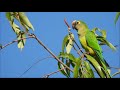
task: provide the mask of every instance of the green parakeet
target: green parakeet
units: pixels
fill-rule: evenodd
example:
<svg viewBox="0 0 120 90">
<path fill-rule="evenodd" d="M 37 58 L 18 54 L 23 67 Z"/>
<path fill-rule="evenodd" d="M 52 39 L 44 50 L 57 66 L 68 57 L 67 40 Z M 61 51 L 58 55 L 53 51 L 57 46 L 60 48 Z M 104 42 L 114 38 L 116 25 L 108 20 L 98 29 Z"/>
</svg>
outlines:
<svg viewBox="0 0 120 90">
<path fill-rule="evenodd" d="M 108 63 L 104 60 L 102 53 L 102 50 L 94 33 L 95 32 L 90 31 L 88 27 L 85 22 L 78 20 L 79 21 L 75 20 L 72 22 L 72 28 L 76 30 L 78 34 L 79 42 L 80 40 L 81 45 L 85 50 L 87 52 L 93 57 L 94 57 L 101 66 L 102 67 L 105 69 L 104 67 L 106 66 L 103 66 L 103 64 L 107 66 L 108 67 L 109 67 Z"/>
</svg>

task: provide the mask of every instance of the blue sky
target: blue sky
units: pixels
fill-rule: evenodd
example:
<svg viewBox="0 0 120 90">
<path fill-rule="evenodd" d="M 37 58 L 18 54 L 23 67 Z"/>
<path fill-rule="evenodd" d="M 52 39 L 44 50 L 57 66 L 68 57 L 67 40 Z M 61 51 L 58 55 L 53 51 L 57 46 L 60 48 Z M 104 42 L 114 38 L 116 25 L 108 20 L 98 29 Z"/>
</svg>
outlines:
<svg viewBox="0 0 120 90">
<path fill-rule="evenodd" d="M 35 29 L 34 33 L 31 29 L 30 33 L 31 32 L 35 34 L 55 55 L 58 55 L 61 50 L 62 45 L 62 41 L 64 37 L 64 36 L 68 34 L 67 28 L 64 22 L 64 18 L 66 18 L 71 27 L 71 24 L 72 20 L 81 20 L 87 23 L 88 27 L 93 30 L 94 26 L 107 31 L 107 40 L 111 42 L 114 45 L 119 45 L 119 34 L 120 28 L 119 26 L 120 20 L 118 20 L 116 27 L 114 23 L 114 17 L 115 19 L 116 12 L 27 12 L 26 14 L 33 25 Z M 0 51 L 0 77 L 5 78 L 17 78 L 34 63 L 39 60 L 46 57 L 49 57 L 50 55 L 48 52 L 33 39 L 28 39 L 26 42 L 24 49 L 21 52 L 17 47 L 17 43 L 15 43 L 7 47 Z M 33 67 L 25 74 L 21 77 L 26 78 L 38 78 L 42 77 L 46 74 L 48 74 L 57 70 L 57 62 L 55 59 L 49 58 L 38 63 Z M 9 23 L 5 16 L 5 12 L 1 12 L 0 15 L 0 42 L 3 46 L 4 45 L 16 39 L 16 38 L 15 34 L 11 28 Z M 104 57 L 110 65 L 116 67 L 120 67 L 119 54 L 119 49 L 118 47 L 116 52 L 114 52 L 106 46 L 103 46 L 103 48 L 104 54 L 103 52 Z M 62 78 L 66 77 L 61 74 L 62 73 L 58 73 L 51 76 L 49 77 L 53 78 Z M 73 32 L 75 36 L 76 40 L 78 40 L 76 32 L 77 31 L 70 31 Z M 116 72 L 118 70 L 112 69 L 112 74 Z M 120 75 L 115 76 L 119 78 Z"/>
</svg>

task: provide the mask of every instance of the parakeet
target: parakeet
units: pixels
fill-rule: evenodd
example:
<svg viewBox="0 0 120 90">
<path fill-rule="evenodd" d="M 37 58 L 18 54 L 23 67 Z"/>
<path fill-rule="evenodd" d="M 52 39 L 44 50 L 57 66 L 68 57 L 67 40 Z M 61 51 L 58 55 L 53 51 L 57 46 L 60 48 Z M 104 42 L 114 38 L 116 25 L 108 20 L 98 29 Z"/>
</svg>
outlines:
<svg viewBox="0 0 120 90">
<path fill-rule="evenodd" d="M 94 32 L 90 31 L 86 23 L 82 21 L 78 20 L 74 20 L 72 23 L 72 28 L 76 30 L 78 35 L 79 40 L 81 44 L 81 45 L 85 50 L 87 52 L 98 61 L 98 62 L 101 66 L 102 67 L 103 67 L 102 63 L 103 63 L 108 67 L 109 67 L 108 63 L 104 60 L 102 53 L 102 50 L 99 44 Z"/>
</svg>

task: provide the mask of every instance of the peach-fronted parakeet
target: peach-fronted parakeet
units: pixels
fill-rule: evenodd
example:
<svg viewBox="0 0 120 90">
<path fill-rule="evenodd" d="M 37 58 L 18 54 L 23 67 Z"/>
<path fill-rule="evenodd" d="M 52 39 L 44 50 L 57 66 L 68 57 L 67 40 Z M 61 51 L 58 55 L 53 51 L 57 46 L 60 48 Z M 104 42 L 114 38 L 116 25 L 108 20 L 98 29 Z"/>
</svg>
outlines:
<svg viewBox="0 0 120 90">
<path fill-rule="evenodd" d="M 74 29 L 77 31 L 79 40 L 82 46 L 85 50 L 86 52 L 90 52 L 88 53 L 95 58 L 101 66 L 105 69 L 104 67 L 106 66 L 108 70 L 109 65 L 108 64 L 104 59 L 102 54 L 102 50 L 99 44 L 94 32 L 90 31 L 90 30 L 85 22 L 78 20 L 74 20 L 72 23 L 73 30 Z"/>
</svg>

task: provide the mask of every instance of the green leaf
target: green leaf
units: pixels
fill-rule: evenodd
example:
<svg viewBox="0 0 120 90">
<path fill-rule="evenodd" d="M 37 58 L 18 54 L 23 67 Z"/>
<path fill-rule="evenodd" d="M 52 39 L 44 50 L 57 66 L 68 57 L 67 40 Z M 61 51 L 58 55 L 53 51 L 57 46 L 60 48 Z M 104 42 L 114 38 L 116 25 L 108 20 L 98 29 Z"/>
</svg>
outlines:
<svg viewBox="0 0 120 90">
<path fill-rule="evenodd" d="M 66 60 L 66 64 L 69 68 L 70 66 L 70 60 Z M 66 68 L 67 75 L 70 77 L 70 70 L 69 70 Z"/>
<path fill-rule="evenodd" d="M 87 58 L 87 59 L 96 70 L 98 74 L 101 78 L 106 78 L 105 74 L 104 73 L 101 68 L 101 67 L 97 61 L 92 57 L 89 55 L 85 54 Z"/>
<path fill-rule="evenodd" d="M 114 22 L 116 24 L 120 15 L 120 12 L 117 12 Z"/>
<path fill-rule="evenodd" d="M 26 32 L 30 31 L 29 30 L 29 27 L 27 26 L 23 23 L 21 23 L 24 28 L 25 28 Z"/>
<path fill-rule="evenodd" d="M 62 52 L 64 52 L 64 50 L 66 46 L 66 51 L 69 54 L 73 46 L 73 40 L 72 39 L 74 39 L 74 35 L 73 34 L 67 35 L 65 36 L 62 44 Z M 71 38 L 73 38 L 71 39 Z"/>
<path fill-rule="evenodd" d="M 18 41 L 18 48 L 20 48 L 22 50 L 24 47 L 26 40 L 27 39 L 23 39 L 21 38 L 26 38 L 26 36 L 24 32 L 22 30 L 17 37 Z"/>
<path fill-rule="evenodd" d="M 70 61 L 70 65 L 74 68 L 75 67 L 75 63 L 71 60 Z"/>
<path fill-rule="evenodd" d="M 12 14 L 12 12 L 6 12 L 6 16 L 10 23 L 13 24 L 14 20 L 14 18 Z"/>
<path fill-rule="evenodd" d="M 68 43 L 68 36 L 67 34 L 64 38 L 62 45 L 62 51 L 63 53 L 66 46 L 67 41 Z"/>
<path fill-rule="evenodd" d="M 66 69 L 62 70 L 60 72 L 67 77 L 69 77 L 69 75 L 67 73 Z M 62 64 L 58 62 L 58 69 L 60 69 L 65 68 Z"/>
<path fill-rule="evenodd" d="M 100 30 L 100 29 L 95 27 L 95 29 L 94 27 L 91 31 L 95 33 L 96 37 L 101 35 L 96 34 L 96 31 L 98 31 L 102 34 L 101 38 L 102 37 L 106 38 L 106 30 Z"/>
<path fill-rule="evenodd" d="M 11 21 L 11 13 L 10 12 L 6 12 L 6 16 L 9 21 Z"/>
<path fill-rule="evenodd" d="M 66 50 L 67 54 L 69 54 L 73 46 L 73 40 L 71 39 L 74 39 L 74 35 L 73 34 L 69 34 L 71 35 L 68 35 L 68 43 L 66 45 Z"/>
<path fill-rule="evenodd" d="M 66 70 L 67 69 L 64 69 L 60 71 L 62 74 L 69 78 L 69 76 Z M 64 66 L 63 66 L 59 61 L 58 64 L 58 69 L 61 69 L 66 67 Z M 64 63 L 64 58 L 62 58 L 62 62 Z M 60 60 L 60 55 L 58 57 Z"/>
<path fill-rule="evenodd" d="M 102 42 L 99 44 L 102 45 L 106 44 L 108 46 L 114 51 L 117 49 L 109 42 L 103 37 L 101 36 L 97 36 L 97 40 Z"/>
<path fill-rule="evenodd" d="M 96 27 L 91 30 L 91 31 L 95 33 L 97 29 L 98 31 L 98 28 Z"/>
<path fill-rule="evenodd" d="M 79 58 L 75 58 L 72 54 L 69 54 L 61 52 L 59 56 L 60 57 L 67 59 L 71 60 L 70 61 L 70 63 L 74 68 L 74 73 L 73 71 L 74 77 L 76 77 L 78 76 L 79 69 L 78 69 L 80 65 L 80 59 Z M 66 74 L 69 75 L 69 73 Z M 73 64 L 73 62 L 74 62 L 74 63 Z"/>
<path fill-rule="evenodd" d="M 98 44 L 100 45 L 107 45 L 103 42 L 102 42 L 100 43 Z"/>
<path fill-rule="evenodd" d="M 88 78 L 94 78 L 94 74 L 92 69 L 90 65 L 87 61 L 84 61 L 84 64 L 87 71 L 89 75 L 87 76 L 91 76 Z"/>
<path fill-rule="evenodd" d="M 94 28 L 90 31 L 94 32 L 95 35 L 98 36 L 98 34 L 96 34 L 97 29 L 100 33 L 100 29 L 96 27 Z"/>
<path fill-rule="evenodd" d="M 27 26 L 34 31 L 34 28 L 31 23 L 27 17 L 24 12 L 18 12 L 19 14 L 20 21 L 26 25 Z"/>
<path fill-rule="evenodd" d="M 106 41 L 106 44 L 114 51 L 116 51 L 116 49 L 110 42 Z"/>
<path fill-rule="evenodd" d="M 74 78 L 78 78 L 78 77 L 79 68 L 80 66 L 76 64 L 73 70 L 73 74 Z"/>
<path fill-rule="evenodd" d="M 69 54 L 61 52 L 59 56 L 60 57 L 66 58 L 72 60 L 73 62 L 77 62 L 75 57 L 71 54 Z"/>
<path fill-rule="evenodd" d="M 17 36 L 19 34 L 21 30 L 20 29 L 18 25 L 17 25 L 13 22 L 14 23 L 10 22 L 10 26 L 11 25 L 13 30 L 16 34 Z"/>
<path fill-rule="evenodd" d="M 106 30 L 101 30 L 101 33 L 104 38 L 106 38 Z"/>
<path fill-rule="evenodd" d="M 80 58 L 76 58 L 76 62 L 77 61 L 74 68 L 73 72 L 73 76 L 74 78 L 78 78 L 80 65 L 81 61 Z"/>
</svg>

